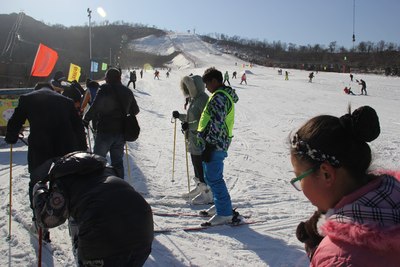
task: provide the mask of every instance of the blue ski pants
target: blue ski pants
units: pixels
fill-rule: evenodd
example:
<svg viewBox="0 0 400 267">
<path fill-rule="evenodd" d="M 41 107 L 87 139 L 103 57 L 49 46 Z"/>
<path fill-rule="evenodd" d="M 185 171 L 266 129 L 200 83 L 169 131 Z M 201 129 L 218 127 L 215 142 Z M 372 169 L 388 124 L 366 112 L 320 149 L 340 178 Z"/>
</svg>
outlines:
<svg viewBox="0 0 400 267">
<path fill-rule="evenodd" d="M 214 197 L 214 201 L 217 215 L 223 216 L 227 216 L 232 215 L 232 205 L 230 196 L 227 189 L 226 184 L 223 178 L 224 160 L 227 156 L 227 152 L 223 151 L 213 151 L 210 158 L 210 162 L 203 162 L 204 174 L 206 183 L 211 189 Z"/>
</svg>

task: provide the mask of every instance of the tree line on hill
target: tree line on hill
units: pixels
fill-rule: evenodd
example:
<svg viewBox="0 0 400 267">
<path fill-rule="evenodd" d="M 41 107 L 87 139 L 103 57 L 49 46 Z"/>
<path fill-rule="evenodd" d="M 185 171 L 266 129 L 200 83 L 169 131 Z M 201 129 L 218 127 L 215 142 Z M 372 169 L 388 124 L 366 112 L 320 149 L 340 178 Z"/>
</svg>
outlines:
<svg viewBox="0 0 400 267">
<path fill-rule="evenodd" d="M 381 41 L 376 43 L 368 41 L 359 42 L 353 49 L 347 49 L 342 46 L 338 46 L 336 41 L 331 41 L 327 47 L 319 44 L 311 45 L 298 45 L 291 43 L 288 44 L 280 41 L 276 41 L 270 42 L 243 38 L 236 36 L 230 37 L 226 35 L 216 33 L 211 35 L 203 36 L 204 41 L 215 44 L 225 53 L 231 53 L 240 58 L 256 64 L 273 67 L 305 69 L 310 70 L 322 70 L 340 72 L 344 70 L 347 72 L 369 72 L 396 76 L 400 76 L 400 45 L 389 42 Z"/>
</svg>

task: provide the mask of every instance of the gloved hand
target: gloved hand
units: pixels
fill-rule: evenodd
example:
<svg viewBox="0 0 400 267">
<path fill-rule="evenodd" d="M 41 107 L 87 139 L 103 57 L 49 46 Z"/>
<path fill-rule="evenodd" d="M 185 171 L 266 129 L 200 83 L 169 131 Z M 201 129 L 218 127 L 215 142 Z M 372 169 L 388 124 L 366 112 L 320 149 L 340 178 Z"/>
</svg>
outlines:
<svg viewBox="0 0 400 267">
<path fill-rule="evenodd" d="M 298 226 L 296 230 L 296 236 L 299 241 L 305 244 L 305 249 L 308 256 L 310 260 L 319 244 L 322 241 L 323 237 L 319 235 L 317 228 L 317 224 L 319 217 L 320 219 L 321 214 L 319 211 L 315 211 L 315 212 L 310 218 L 310 219 L 305 222 L 301 222 Z"/>
<path fill-rule="evenodd" d="M 172 114 L 173 118 L 178 119 L 180 114 L 178 111 L 173 111 Z"/>
<path fill-rule="evenodd" d="M 202 160 L 205 162 L 210 162 L 213 150 L 214 152 L 215 150 L 215 146 L 207 143 L 206 144 L 205 148 L 202 154 Z"/>
<path fill-rule="evenodd" d="M 9 136 L 6 136 L 5 139 L 4 139 L 7 144 L 14 144 L 18 141 L 18 137 L 14 138 Z"/>
<path fill-rule="evenodd" d="M 189 126 L 188 122 L 182 122 L 181 127 L 182 131 L 184 132 L 188 130 Z"/>
</svg>

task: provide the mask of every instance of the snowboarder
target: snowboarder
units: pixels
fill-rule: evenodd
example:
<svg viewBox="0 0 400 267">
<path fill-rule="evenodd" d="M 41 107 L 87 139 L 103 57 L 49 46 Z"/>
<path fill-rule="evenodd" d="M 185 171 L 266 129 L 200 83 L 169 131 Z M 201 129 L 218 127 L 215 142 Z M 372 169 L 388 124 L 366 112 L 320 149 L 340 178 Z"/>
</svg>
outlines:
<svg viewBox="0 0 400 267">
<path fill-rule="evenodd" d="M 136 89 L 136 85 L 135 84 L 137 79 L 136 72 L 135 70 L 134 70 L 130 72 L 130 79 L 127 85 L 128 89 L 131 82 L 132 84 L 133 82 L 133 89 Z"/>
<path fill-rule="evenodd" d="M 235 104 L 239 99 L 234 89 L 223 84 L 223 77 L 221 72 L 214 68 L 209 68 L 204 73 L 202 79 L 211 95 L 201 115 L 198 128 L 198 135 L 199 141 L 204 147 L 202 154 L 204 172 L 206 183 L 211 187 L 214 198 L 216 214 L 204 225 L 215 225 L 228 223 L 232 222 L 233 214 L 231 199 L 223 177 L 224 160 L 227 156 L 227 152 L 232 139 L 232 133 L 234 121 L 234 110 Z"/>
<path fill-rule="evenodd" d="M 172 116 L 182 122 L 182 130 L 185 134 L 188 144 L 188 149 L 190 154 L 195 176 L 194 179 L 196 183 L 196 187 L 188 193 L 183 195 L 183 197 L 192 199 L 192 204 L 208 204 L 213 203 L 213 196 L 211 191 L 204 179 L 202 156 L 202 148 L 199 144 L 197 138 L 197 129 L 201 114 L 208 100 L 208 96 L 205 92 L 204 84 L 201 76 L 196 75 L 194 76 L 186 76 L 182 78 L 180 85 L 183 95 L 189 97 L 185 98 L 189 101 L 189 106 L 186 114 L 181 114 L 177 111 L 173 111 Z"/>
<path fill-rule="evenodd" d="M 224 79 L 223 83 L 224 85 L 226 81 L 230 86 L 229 78 L 229 75 L 227 70 L 224 75 Z"/>
<path fill-rule="evenodd" d="M 142 266 L 150 254 L 154 233 L 152 211 L 150 206 L 140 194 L 129 184 L 117 176 L 115 171 L 111 166 L 106 166 L 107 160 L 101 156 L 85 152 L 73 152 L 56 160 L 48 175 L 44 176 L 40 182 L 35 185 L 33 205 L 38 225 L 44 228 L 51 228 L 61 225 L 68 219 L 73 251 L 79 266 Z M 71 220 L 76 224 L 70 224 Z"/>
<path fill-rule="evenodd" d="M 379 118 L 374 109 L 368 106 L 362 106 L 351 113 L 351 111 L 339 118 L 328 115 L 320 115 L 309 120 L 291 137 L 291 160 L 296 177 L 290 181 L 297 190 L 303 191 L 305 196 L 315 205 L 318 211 L 308 221 L 299 223 L 295 236 L 304 244 L 312 266 L 398 266 L 400 249 L 399 241 L 400 235 L 400 226 L 397 215 L 400 211 L 400 207 L 393 203 L 399 203 L 400 195 L 400 172 L 386 171 L 372 173 L 367 170 L 371 164 L 371 149 L 368 143 L 376 139 L 380 133 Z"/>
</svg>

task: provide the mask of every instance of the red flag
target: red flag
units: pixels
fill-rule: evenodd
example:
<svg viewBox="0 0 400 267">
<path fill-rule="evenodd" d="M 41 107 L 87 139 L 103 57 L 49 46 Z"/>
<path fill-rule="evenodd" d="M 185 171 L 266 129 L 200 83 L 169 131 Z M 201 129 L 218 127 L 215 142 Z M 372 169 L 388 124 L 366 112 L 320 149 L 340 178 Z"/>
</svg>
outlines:
<svg viewBox="0 0 400 267">
<path fill-rule="evenodd" d="M 37 52 L 32 68 L 31 72 L 31 76 L 40 77 L 45 77 L 49 76 L 53 69 L 57 61 L 58 57 L 58 56 L 57 52 L 46 46 L 40 43 Z"/>
</svg>

